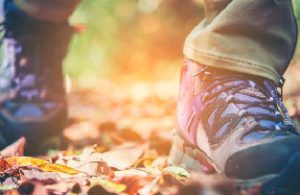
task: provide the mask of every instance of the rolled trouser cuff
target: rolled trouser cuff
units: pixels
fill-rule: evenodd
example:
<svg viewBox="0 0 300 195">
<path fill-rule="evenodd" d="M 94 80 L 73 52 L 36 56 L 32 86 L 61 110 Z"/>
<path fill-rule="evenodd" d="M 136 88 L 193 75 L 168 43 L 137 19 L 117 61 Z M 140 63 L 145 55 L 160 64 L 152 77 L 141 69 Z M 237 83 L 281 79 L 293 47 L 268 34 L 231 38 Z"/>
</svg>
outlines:
<svg viewBox="0 0 300 195">
<path fill-rule="evenodd" d="M 281 76 L 277 73 L 275 69 L 272 69 L 273 66 L 270 64 L 259 64 L 248 61 L 241 60 L 239 59 L 235 59 L 231 56 L 232 57 L 223 56 L 220 54 L 209 53 L 204 51 L 201 51 L 197 49 L 190 45 L 185 44 L 184 49 L 184 53 L 185 57 L 198 63 L 202 65 L 214 67 L 243 73 L 266 78 L 278 83 L 279 80 Z"/>
<path fill-rule="evenodd" d="M 206 18 L 190 33 L 185 42 L 184 51 L 186 57 L 201 64 L 235 71 L 263 77 L 271 80 L 277 83 L 279 79 L 284 73 L 287 68 L 294 53 L 297 41 L 297 26 L 292 7 L 291 0 L 220 0 L 216 1 L 210 0 L 205 0 Z"/>
</svg>

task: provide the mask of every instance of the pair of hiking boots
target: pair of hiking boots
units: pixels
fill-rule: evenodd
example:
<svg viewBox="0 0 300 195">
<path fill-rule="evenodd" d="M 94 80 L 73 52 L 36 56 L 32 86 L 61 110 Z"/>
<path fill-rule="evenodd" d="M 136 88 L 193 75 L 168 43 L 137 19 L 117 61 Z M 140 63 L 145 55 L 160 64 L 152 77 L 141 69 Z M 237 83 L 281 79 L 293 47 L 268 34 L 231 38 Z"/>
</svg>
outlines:
<svg viewBox="0 0 300 195">
<path fill-rule="evenodd" d="M 287 165 L 299 155 L 300 147 L 300 138 L 283 104 L 276 85 L 272 81 L 262 78 L 230 71 L 204 66 L 187 59 L 181 73 L 181 82 L 177 113 L 178 127 L 170 155 L 170 164 L 182 166 L 190 170 L 211 172 L 215 171 L 223 173 L 229 177 L 244 179 L 259 178 L 263 181 L 274 177 L 284 170 Z M 27 153 L 35 153 L 41 151 L 40 146 L 52 137 L 59 136 L 66 123 L 67 117 L 67 106 L 61 65 L 66 52 L 73 31 L 66 21 L 61 23 L 40 21 L 32 18 L 21 11 L 15 6 L 12 0 L 6 0 L 4 6 L 5 19 L 3 23 L 3 55 L 0 80 L 0 112 L 1 148 L 6 146 L 21 136 L 25 136 L 27 140 Z"/>
</svg>

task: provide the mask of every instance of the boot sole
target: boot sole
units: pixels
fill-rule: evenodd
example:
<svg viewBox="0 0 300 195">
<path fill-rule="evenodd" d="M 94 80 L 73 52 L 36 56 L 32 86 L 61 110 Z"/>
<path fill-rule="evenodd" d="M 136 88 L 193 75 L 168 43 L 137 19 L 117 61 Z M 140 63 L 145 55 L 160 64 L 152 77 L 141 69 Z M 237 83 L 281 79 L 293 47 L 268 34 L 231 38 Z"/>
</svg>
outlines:
<svg viewBox="0 0 300 195">
<path fill-rule="evenodd" d="M 192 172 L 204 173 L 209 174 L 218 174 L 222 176 L 226 180 L 233 181 L 237 183 L 240 187 L 245 188 L 250 188 L 254 186 L 261 185 L 265 184 L 276 177 L 280 174 L 271 174 L 256 178 L 252 179 L 233 179 L 227 178 L 223 172 L 219 170 L 212 160 L 205 153 L 205 152 L 197 148 L 187 145 L 183 139 L 175 134 L 173 141 L 173 144 L 171 148 L 168 163 L 172 165 L 184 168 Z"/>
</svg>

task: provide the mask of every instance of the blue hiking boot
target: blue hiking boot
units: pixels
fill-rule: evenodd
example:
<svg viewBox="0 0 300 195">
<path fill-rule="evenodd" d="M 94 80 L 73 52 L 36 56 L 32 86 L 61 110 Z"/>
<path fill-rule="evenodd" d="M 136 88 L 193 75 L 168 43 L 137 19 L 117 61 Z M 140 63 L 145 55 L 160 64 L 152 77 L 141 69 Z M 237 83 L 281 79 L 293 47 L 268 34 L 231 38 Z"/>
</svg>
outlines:
<svg viewBox="0 0 300 195">
<path fill-rule="evenodd" d="M 266 182 L 276 177 L 285 170 L 291 160 L 296 158 L 300 151 L 300 137 L 287 113 L 287 111 L 282 102 L 276 86 L 272 81 L 262 78 L 235 72 L 200 65 L 187 59 L 182 70 L 180 92 L 177 111 L 178 125 L 178 130 L 175 136 L 170 155 L 169 162 L 174 165 L 181 166 L 193 171 L 204 172 L 210 173 L 215 172 L 223 174 L 229 178 L 232 178 L 244 181 L 254 180 L 252 181 Z M 295 169 L 294 171 L 299 175 L 300 169 Z"/>
<path fill-rule="evenodd" d="M 43 145 L 53 137 L 61 134 L 67 119 L 67 109 L 66 96 L 64 86 L 62 68 L 62 61 L 67 52 L 68 45 L 72 34 L 72 30 L 67 21 L 54 23 L 55 22 L 40 21 L 32 18 L 17 8 L 12 0 L 6 0 L 4 6 L 4 14 L 2 47 L 3 47 L 3 57 L 0 69 L 0 111 L 1 133 L 7 143 L 2 143 L 2 147 L 10 143 L 23 136 L 27 139 L 27 145 L 26 150 L 27 154 L 38 153 L 44 151 Z"/>
</svg>

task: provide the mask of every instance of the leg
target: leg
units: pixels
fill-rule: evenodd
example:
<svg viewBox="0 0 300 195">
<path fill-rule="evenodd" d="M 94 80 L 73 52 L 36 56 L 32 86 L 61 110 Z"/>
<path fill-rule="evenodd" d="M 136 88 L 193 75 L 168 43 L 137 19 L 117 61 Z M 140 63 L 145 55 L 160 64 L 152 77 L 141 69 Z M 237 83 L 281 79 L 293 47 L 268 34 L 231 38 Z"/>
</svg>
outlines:
<svg viewBox="0 0 300 195">
<path fill-rule="evenodd" d="M 205 0 L 207 18 L 188 36 L 184 49 L 184 53 L 187 59 L 182 70 L 181 84 L 177 110 L 178 128 L 170 155 L 170 163 L 181 166 L 192 170 L 209 172 L 216 171 L 224 174 L 228 177 L 242 179 L 256 179 L 261 182 L 265 182 L 277 176 L 300 151 L 300 137 L 296 130 L 294 125 L 281 101 L 276 84 L 287 67 L 295 48 L 296 40 L 296 25 L 292 10 L 291 1 L 285 0 Z"/>
<path fill-rule="evenodd" d="M 207 18 L 199 24 L 189 36 L 186 41 L 184 49 L 184 53 L 186 57 L 199 63 L 204 65 L 217 67 L 259 76 L 267 78 L 277 82 L 286 69 L 293 54 L 297 40 L 297 29 L 292 7 L 290 0 L 205 0 Z"/>
<path fill-rule="evenodd" d="M 3 57 L 0 70 L 0 119 L 2 123 L 1 132 L 6 141 L 1 147 L 14 141 L 20 137 L 25 136 L 27 140 L 26 154 L 38 153 L 47 150 L 47 141 L 52 140 L 58 140 L 66 123 L 67 117 L 67 103 L 66 103 L 62 69 L 62 61 L 67 52 L 69 42 L 72 35 L 72 29 L 69 25 L 67 20 L 69 15 L 74 8 L 74 0 L 62 1 L 46 0 L 42 1 L 28 0 L 30 1 L 8 0 L 4 0 L 4 21 L 3 26 L 4 30 L 3 45 Z M 62 4 L 62 8 L 55 12 L 55 7 L 59 7 Z M 69 5 L 65 2 L 73 2 Z"/>
</svg>

